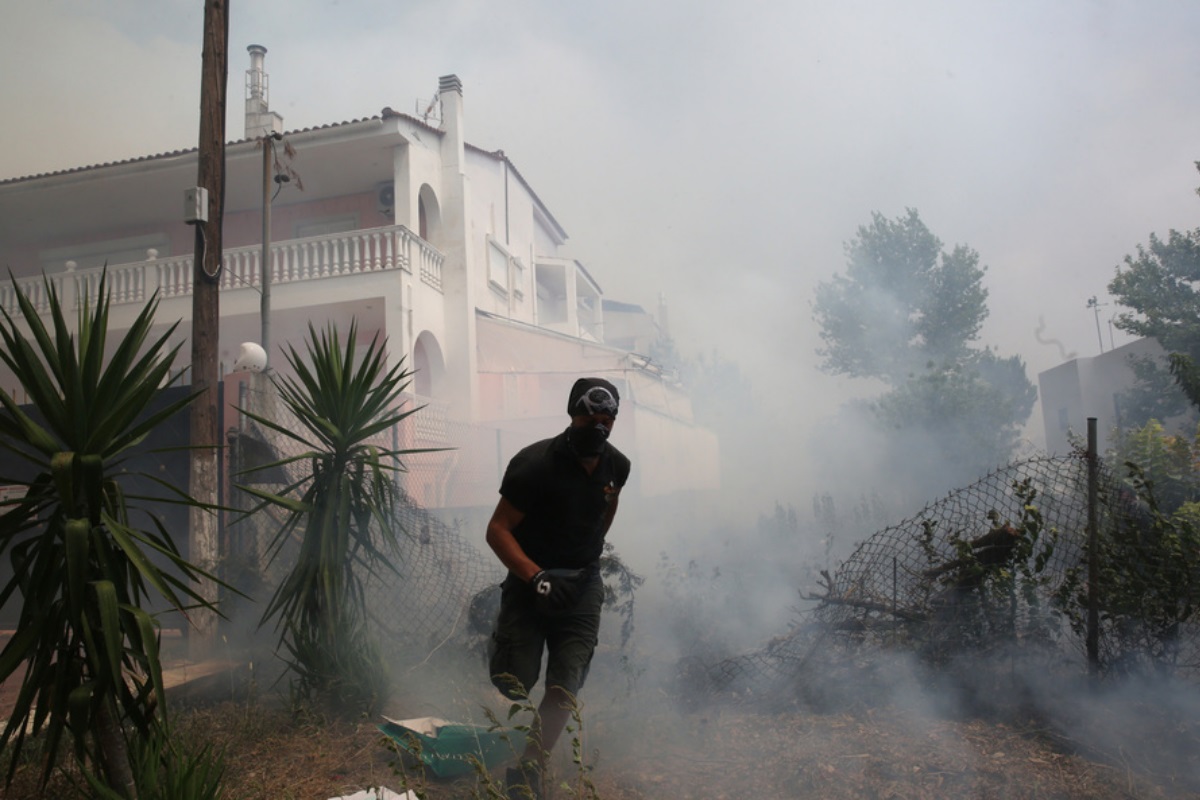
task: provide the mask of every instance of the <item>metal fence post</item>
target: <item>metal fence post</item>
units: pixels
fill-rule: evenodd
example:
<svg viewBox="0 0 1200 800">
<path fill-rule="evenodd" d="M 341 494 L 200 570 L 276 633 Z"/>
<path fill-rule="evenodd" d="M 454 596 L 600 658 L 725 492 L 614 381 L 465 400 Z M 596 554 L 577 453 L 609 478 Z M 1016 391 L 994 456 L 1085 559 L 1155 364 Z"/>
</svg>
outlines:
<svg viewBox="0 0 1200 800">
<path fill-rule="evenodd" d="M 1099 564 L 1097 515 L 1098 489 L 1097 418 L 1089 417 L 1087 421 L 1087 570 L 1088 577 L 1086 645 L 1089 673 L 1094 676 L 1099 672 Z"/>
</svg>

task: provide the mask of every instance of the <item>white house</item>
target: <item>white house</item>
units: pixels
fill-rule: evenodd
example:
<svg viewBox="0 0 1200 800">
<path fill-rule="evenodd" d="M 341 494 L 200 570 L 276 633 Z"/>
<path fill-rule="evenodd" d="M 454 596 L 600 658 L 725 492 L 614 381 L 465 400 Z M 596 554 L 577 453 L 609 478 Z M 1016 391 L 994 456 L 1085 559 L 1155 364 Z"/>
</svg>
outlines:
<svg viewBox="0 0 1200 800">
<path fill-rule="evenodd" d="M 518 446 L 566 427 L 565 400 L 570 383 L 581 374 L 602 374 L 621 388 L 623 405 L 614 440 L 637 464 L 632 491 L 647 496 L 715 488 L 718 474 L 716 437 L 693 421 L 688 397 L 631 344 L 645 344 L 645 319 L 640 337 L 631 335 L 630 306 L 621 304 L 620 337 L 606 341 L 605 300 L 599 281 L 565 247 L 567 232 L 503 151 L 487 152 L 465 141 L 463 85 L 455 75 L 444 76 L 428 116 L 411 116 L 385 108 L 375 116 L 282 133 L 282 121 L 268 106 L 262 48 L 250 47 L 244 139 L 227 144 L 219 348 L 223 374 L 229 371 L 243 342 L 260 340 L 265 136 L 281 132 L 276 157 L 300 178 L 278 187 L 270 214 L 271 367 L 283 370 L 282 344 L 301 348 L 307 326 L 334 323 L 343 333 L 356 318 L 361 337 L 386 336 L 389 354 L 415 370 L 413 401 L 427 403 L 407 440 L 418 446 L 451 446 L 452 452 L 420 457 L 410 476 L 409 492 L 429 507 L 460 508 L 494 504 L 501 469 Z M 69 305 L 95 288 L 102 265 L 107 264 L 116 329 L 127 323 L 155 291 L 160 296 L 159 324 L 182 320 L 181 336 L 189 332 L 195 236 L 184 218 L 184 192 L 196 182 L 197 150 L 190 149 L 0 181 L 0 257 L 27 290 L 44 302 L 41 274 L 47 274 Z M 0 305 L 14 309 L 12 286 L 0 284 Z M 281 150 L 284 142 L 297 153 L 290 163 Z M 12 392 L 12 377 L 0 374 L 1 386 Z"/>
<path fill-rule="evenodd" d="M 1088 418 L 1097 418 L 1097 448 L 1103 453 L 1112 443 L 1112 433 L 1126 424 L 1121 412 L 1120 397 L 1135 384 L 1135 375 L 1130 360 L 1144 357 L 1165 358 L 1166 353 L 1156 340 L 1144 337 L 1093 357 L 1076 358 L 1040 373 L 1038 379 L 1047 452 L 1063 454 L 1070 452 L 1072 435 L 1080 444 L 1086 441 Z M 1172 420 L 1160 420 L 1166 425 Z"/>
</svg>

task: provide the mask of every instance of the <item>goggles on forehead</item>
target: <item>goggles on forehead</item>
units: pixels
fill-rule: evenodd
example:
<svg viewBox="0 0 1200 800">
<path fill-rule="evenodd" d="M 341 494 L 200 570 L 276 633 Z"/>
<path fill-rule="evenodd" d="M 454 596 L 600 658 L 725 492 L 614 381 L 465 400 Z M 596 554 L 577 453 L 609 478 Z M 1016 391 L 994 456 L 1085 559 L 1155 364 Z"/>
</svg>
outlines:
<svg viewBox="0 0 1200 800">
<path fill-rule="evenodd" d="M 580 413 L 591 415 L 603 414 L 613 416 L 617 416 L 618 404 L 616 400 L 608 390 L 602 387 L 593 387 L 585 392 L 576 402 L 576 406 Z"/>
</svg>

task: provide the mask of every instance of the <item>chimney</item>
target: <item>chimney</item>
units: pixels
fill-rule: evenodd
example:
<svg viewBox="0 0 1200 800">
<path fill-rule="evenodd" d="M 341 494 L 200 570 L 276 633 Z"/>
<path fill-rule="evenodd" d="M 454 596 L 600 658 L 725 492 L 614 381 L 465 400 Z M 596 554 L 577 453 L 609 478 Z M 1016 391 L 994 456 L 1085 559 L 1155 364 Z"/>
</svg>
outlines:
<svg viewBox="0 0 1200 800">
<path fill-rule="evenodd" d="M 260 45 L 252 44 L 247 47 L 251 60 L 250 69 L 246 71 L 245 139 L 258 139 L 273 133 L 282 133 L 283 127 L 282 116 L 269 110 L 269 82 L 264 66 L 267 49 Z"/>
<path fill-rule="evenodd" d="M 442 129 L 446 134 L 443 143 L 443 149 L 448 148 L 449 152 L 443 152 L 443 163 L 450 165 L 459 172 L 464 161 L 463 110 L 463 98 L 462 81 L 454 74 L 439 77 L 439 98 L 442 109 Z"/>
</svg>

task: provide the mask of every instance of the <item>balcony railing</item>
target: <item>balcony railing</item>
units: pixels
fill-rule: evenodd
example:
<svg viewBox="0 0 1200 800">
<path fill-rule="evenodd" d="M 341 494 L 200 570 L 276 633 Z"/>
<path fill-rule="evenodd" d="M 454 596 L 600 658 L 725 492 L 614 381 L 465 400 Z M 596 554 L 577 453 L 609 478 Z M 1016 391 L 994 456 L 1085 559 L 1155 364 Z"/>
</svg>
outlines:
<svg viewBox="0 0 1200 800">
<path fill-rule="evenodd" d="M 271 284 L 275 285 L 340 277 L 363 273 L 396 270 L 417 274 L 423 282 L 441 292 L 444 255 L 403 225 L 377 228 L 281 241 L 270 247 Z M 163 299 L 191 295 L 193 280 L 193 255 L 189 254 L 112 266 L 107 269 L 107 280 L 113 304 L 143 303 L 157 290 Z M 223 291 L 261 285 L 262 249 L 260 245 L 226 249 L 223 253 L 220 286 Z M 73 308 L 81 297 L 95 297 L 101 276 L 100 268 L 51 275 L 50 280 L 59 296 Z M 17 281 L 40 313 L 49 310 L 48 293 L 41 276 Z M 12 313 L 16 310 L 16 298 L 11 281 L 0 284 L 0 306 Z"/>
</svg>

